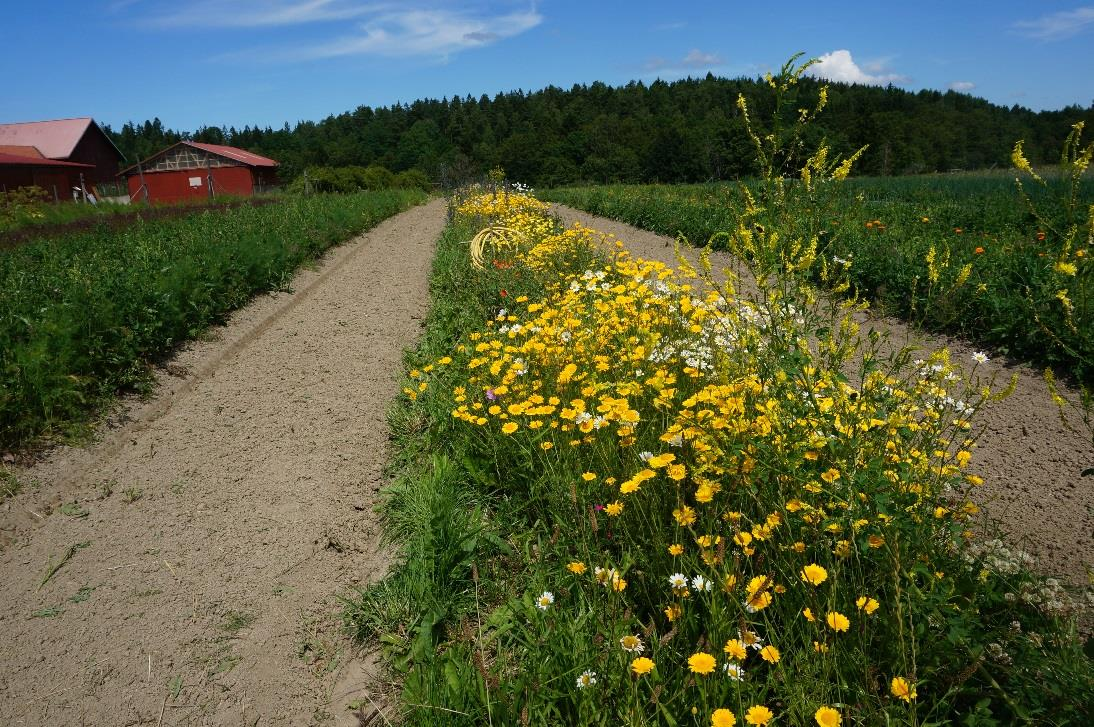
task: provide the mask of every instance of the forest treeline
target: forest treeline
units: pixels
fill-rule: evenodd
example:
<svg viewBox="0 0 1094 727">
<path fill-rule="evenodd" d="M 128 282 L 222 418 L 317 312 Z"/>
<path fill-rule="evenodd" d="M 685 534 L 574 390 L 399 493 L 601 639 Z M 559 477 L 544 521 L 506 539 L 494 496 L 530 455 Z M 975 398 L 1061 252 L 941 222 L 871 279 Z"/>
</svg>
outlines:
<svg viewBox="0 0 1094 727">
<path fill-rule="evenodd" d="M 142 159 L 183 138 L 242 147 L 281 161 L 282 180 L 291 181 L 311 167 L 381 166 L 396 172 L 415 169 L 444 184 L 460 183 L 498 165 L 513 179 L 537 185 L 558 185 L 579 182 L 696 182 L 736 178 L 753 174 L 749 141 L 735 99 L 744 93 L 757 120 L 770 117 L 770 96 L 762 79 L 726 79 L 708 75 L 704 78 L 614 87 L 598 82 L 565 90 L 552 86 L 538 91 L 422 100 L 380 108 L 363 107 L 316 122 L 306 121 L 277 129 L 204 127 L 189 133 L 166 129 L 159 119 L 106 130 L 129 160 Z M 1033 163 L 1053 163 L 1070 126 L 1078 120 L 1094 121 L 1094 105 L 1037 112 L 1018 106 L 1005 107 L 962 93 L 832 83 L 827 109 L 809 130 L 811 144 L 825 136 L 835 150 L 844 153 L 870 145 L 855 170 L 862 175 L 893 175 L 1006 167 L 1014 141 L 1024 138 L 1026 154 Z M 799 86 L 803 106 L 814 101 L 821 82 L 806 77 Z"/>
</svg>

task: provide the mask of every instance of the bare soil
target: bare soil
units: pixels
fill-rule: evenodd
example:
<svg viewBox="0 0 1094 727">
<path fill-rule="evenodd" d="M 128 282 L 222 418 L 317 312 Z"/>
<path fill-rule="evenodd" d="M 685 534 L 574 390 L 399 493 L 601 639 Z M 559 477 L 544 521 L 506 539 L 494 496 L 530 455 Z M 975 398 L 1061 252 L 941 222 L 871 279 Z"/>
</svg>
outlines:
<svg viewBox="0 0 1094 727">
<path fill-rule="evenodd" d="M 265 296 L 239 312 L 209 340 L 190 345 L 160 372 L 158 395 L 148 402 L 132 402 L 93 447 L 57 449 L 35 466 L 16 472 L 25 490 L 0 505 L 0 634 L 0 725 L 358 725 L 347 705 L 362 704 L 367 715 L 385 702 L 385 684 L 370 655 L 357 652 L 340 631 L 338 598 L 345 588 L 381 578 L 390 564 L 373 511 L 387 454 L 386 410 L 397 391 L 402 351 L 415 342 L 428 304 L 428 275 L 434 244 L 445 222 L 444 203 L 436 201 L 388 220 L 294 279 L 295 292 Z M 979 493 L 992 514 L 1051 571 L 1083 583 L 1092 564 L 1094 492 L 1078 473 L 1094 463 L 1090 437 L 1064 428 L 1037 372 L 993 358 L 983 373 L 1020 374 L 1016 394 L 983 413 L 976 462 L 988 481 Z M 559 216 L 619 236 L 636 255 L 673 262 L 673 240 L 559 206 Z M 921 334 L 894 320 L 874 318 L 897 342 L 915 341 L 928 350 L 946 345 L 959 360 L 974 350 L 960 341 Z M 733 264 L 727 256 L 715 256 L 715 266 Z M 367 721 L 386 724 L 386 714 Z"/>
<path fill-rule="evenodd" d="M 984 476 L 985 484 L 973 492 L 985 514 L 985 525 L 989 527 L 988 519 L 997 522 L 1010 538 L 1036 558 L 1042 572 L 1063 577 L 1075 585 L 1088 585 L 1094 568 L 1094 477 L 1080 477 L 1083 469 L 1094 466 L 1094 440 L 1077 417 L 1072 417 L 1072 429 L 1062 423 L 1058 407 L 1053 402 L 1039 370 L 992 355 L 988 363 L 979 366 L 974 374 L 986 382 L 996 376 L 999 387 L 1009 381 L 1013 373 L 1018 375 L 1017 388 L 1011 396 L 980 411 L 973 433 L 979 437 L 970 469 Z M 576 222 L 621 239 L 635 256 L 676 264 L 673 239 L 557 204 L 552 209 L 568 227 Z M 972 369 L 971 355 L 978 350 L 963 340 L 920 331 L 894 318 L 868 314 L 859 319 L 864 326 L 886 333 L 892 346 L 918 345 L 926 354 L 944 347 L 950 350 L 952 360 Z M 711 255 L 712 267 L 740 269 L 738 262 L 725 252 Z M 1061 383 L 1061 395 L 1078 402 L 1079 392 Z M 696 248 L 683 249 L 684 256 L 694 262 L 698 255 Z"/>
<path fill-rule="evenodd" d="M 157 396 L 149 402 L 131 402 L 124 415 L 93 447 L 56 449 L 39 464 L 16 473 L 25 490 L 0 505 L 0 634 L 0 725 L 256 725 L 357 724 L 345 705 L 380 701 L 382 688 L 368 655 L 358 654 L 340 632 L 338 594 L 348 586 L 381 578 L 389 564 L 373 509 L 387 454 L 386 412 L 398 389 L 402 351 L 416 341 L 428 304 L 428 277 L 434 245 L 445 223 L 445 203 L 436 200 L 386 221 L 294 279 L 294 292 L 265 296 L 237 313 L 226 327 L 187 347 L 162 372 Z"/>
</svg>

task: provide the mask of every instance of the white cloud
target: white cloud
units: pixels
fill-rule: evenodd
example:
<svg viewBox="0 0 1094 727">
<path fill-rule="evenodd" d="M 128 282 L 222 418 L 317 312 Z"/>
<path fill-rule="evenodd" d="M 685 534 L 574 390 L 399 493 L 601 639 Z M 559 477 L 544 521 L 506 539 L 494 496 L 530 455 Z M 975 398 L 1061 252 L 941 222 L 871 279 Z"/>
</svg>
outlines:
<svg viewBox="0 0 1094 727">
<path fill-rule="evenodd" d="M 355 34 L 341 36 L 326 43 L 290 51 L 291 56 L 299 58 L 327 58 L 354 55 L 414 56 L 418 55 L 445 56 L 458 51 L 481 46 L 526 32 L 542 23 L 542 16 L 533 10 L 514 12 L 493 16 L 446 10 L 419 10 L 409 9 L 382 13 L 361 24 Z"/>
<path fill-rule="evenodd" d="M 869 85 L 885 85 L 891 83 L 903 83 L 909 80 L 905 75 L 888 72 L 886 61 L 876 61 L 859 66 L 853 59 L 849 50 L 841 49 L 820 56 L 817 63 L 809 68 L 808 73 L 816 77 L 835 82 L 854 83 Z"/>
<path fill-rule="evenodd" d="M 949 89 L 960 92 L 967 92 L 972 90 L 976 87 L 975 83 L 968 81 L 953 81 L 948 86 Z"/>
<path fill-rule="evenodd" d="M 364 3 L 351 0 L 197 0 L 184 4 L 180 10 L 174 2 L 172 9 L 166 12 L 154 12 L 142 21 L 153 26 L 173 27 L 184 26 L 202 27 L 246 28 L 268 26 L 278 26 L 348 20 L 395 7 L 387 3 Z"/>
<path fill-rule="evenodd" d="M 310 42 L 295 45 L 282 43 L 274 47 L 253 48 L 230 52 L 220 58 L 259 58 L 284 61 L 331 58 L 358 55 L 376 55 L 394 57 L 422 56 L 444 58 L 456 52 L 482 46 L 523 33 L 540 24 L 543 19 L 532 4 L 515 0 L 495 0 L 491 2 L 458 2 L 454 0 L 404 0 L 400 2 L 365 2 L 361 0 L 195 0 L 176 10 L 147 14 L 136 21 L 155 27 L 243 28 L 258 31 L 263 28 L 288 27 L 309 24 L 320 28 L 309 32 Z"/>
<path fill-rule="evenodd" d="M 645 65 L 646 71 L 682 71 L 698 69 L 709 69 L 722 66 L 724 62 L 719 54 L 704 52 L 698 49 L 692 49 L 682 59 L 670 60 L 660 57 L 650 58 Z"/>
<path fill-rule="evenodd" d="M 1094 6 L 1086 6 L 1067 11 L 1062 11 L 1045 15 L 1033 20 L 1028 20 L 1015 22 L 1013 26 L 1019 33 L 1035 39 L 1047 41 L 1065 39 L 1083 32 L 1094 24 Z"/>
</svg>

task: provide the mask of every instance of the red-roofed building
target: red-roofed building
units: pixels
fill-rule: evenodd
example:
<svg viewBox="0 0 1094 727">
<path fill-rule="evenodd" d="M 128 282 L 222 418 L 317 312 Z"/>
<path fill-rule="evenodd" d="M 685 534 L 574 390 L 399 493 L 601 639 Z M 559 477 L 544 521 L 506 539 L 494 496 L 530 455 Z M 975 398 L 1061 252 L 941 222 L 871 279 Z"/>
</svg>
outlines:
<svg viewBox="0 0 1094 727">
<path fill-rule="evenodd" d="M 71 189 L 79 185 L 81 172 L 86 176 L 95 169 L 91 165 L 47 159 L 40 155 L 36 157 L 19 154 L 5 153 L 4 147 L 0 147 L 0 191 L 7 191 L 23 187 L 36 186 L 44 190 L 55 199 L 62 201 L 71 199 Z"/>
<path fill-rule="evenodd" d="M 234 147 L 188 141 L 182 141 L 121 172 L 127 179 L 130 196 L 134 201 L 171 202 L 212 197 L 225 194 L 248 197 L 277 187 L 277 161 Z"/>
<path fill-rule="evenodd" d="M 83 171 L 85 180 L 90 184 L 115 182 L 120 163 L 125 158 L 102 129 L 89 117 L 79 118 L 6 124 L 0 124 L 0 147 L 5 153 L 88 165 Z"/>
</svg>

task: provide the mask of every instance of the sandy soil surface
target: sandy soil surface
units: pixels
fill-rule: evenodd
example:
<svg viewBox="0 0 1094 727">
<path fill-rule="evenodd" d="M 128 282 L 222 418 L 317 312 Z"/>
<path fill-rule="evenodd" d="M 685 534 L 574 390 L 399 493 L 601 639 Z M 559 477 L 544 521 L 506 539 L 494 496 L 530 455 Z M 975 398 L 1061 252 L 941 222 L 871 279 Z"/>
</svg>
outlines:
<svg viewBox="0 0 1094 727">
<path fill-rule="evenodd" d="M 444 202 L 438 200 L 390 219 L 295 278 L 294 292 L 265 296 L 241 311 L 206 341 L 188 346 L 162 373 L 158 396 L 148 402 L 132 404 L 98 444 L 85 449 L 57 449 L 44 461 L 18 474 L 26 490 L 0 505 L 0 634 L 0 725 L 256 725 L 357 724 L 344 705 L 357 699 L 368 705 L 377 683 L 367 656 L 358 655 L 340 633 L 338 592 L 349 584 L 381 578 L 389 562 L 373 512 L 387 450 L 386 412 L 398 388 L 402 351 L 416 340 L 428 303 L 428 276 L 435 242 L 445 222 Z"/>
<path fill-rule="evenodd" d="M 54 450 L 46 460 L 18 474 L 26 490 L 0 505 L 0 632 L 5 636 L 0 658 L 0 725 L 357 725 L 346 704 L 381 700 L 383 687 L 369 655 L 357 653 L 340 633 L 338 592 L 348 584 L 377 580 L 389 565 L 373 512 L 387 450 L 386 410 L 397 389 L 402 350 L 414 342 L 427 306 L 431 249 L 444 224 L 444 203 L 437 201 L 393 218 L 295 278 L 295 292 L 263 297 L 237 314 L 213 339 L 191 345 L 163 369 L 157 397 L 131 404 L 94 447 Z M 1036 371 L 993 359 L 986 373 L 1020 374 L 1016 395 L 982 414 L 980 446 L 974 461 L 989 478 L 980 495 L 993 514 L 1051 570 L 1083 583 L 1094 552 L 1091 480 L 1078 476 L 1094 459 L 1090 437 L 1064 429 Z M 578 221 L 622 238 L 637 255 L 673 262 L 672 241 L 622 224 L 559 207 L 564 222 Z M 920 341 L 928 350 L 946 344 L 959 359 L 974 350 L 959 341 L 920 335 L 894 320 L 874 319 L 899 342 Z"/>
<path fill-rule="evenodd" d="M 987 381 L 995 374 L 1001 386 L 1015 373 L 1020 377 L 1014 395 L 981 411 L 974 431 L 980 435 L 970 469 L 985 477 L 985 484 L 974 492 L 985 512 L 1038 560 L 1040 570 L 1063 577 L 1077 585 L 1089 584 L 1088 574 L 1094 567 L 1094 477 L 1081 478 L 1082 469 L 1094 466 L 1094 444 L 1079 420 L 1071 431 L 1061 422 L 1058 408 L 1053 404 L 1040 371 L 993 356 L 987 364 L 979 366 L 975 374 Z M 621 223 L 560 205 L 553 205 L 554 211 L 568 227 L 575 222 L 612 235 L 624 242 L 633 255 L 675 264 L 674 240 Z M 971 368 L 971 355 L 978 349 L 961 340 L 917 331 L 898 320 L 872 315 L 862 323 L 886 332 L 895 346 L 918 345 L 926 352 L 948 347 L 953 360 Z M 738 266 L 731 256 L 717 252 L 710 258 L 715 269 Z M 1061 394 L 1078 402 L 1078 392 L 1061 385 Z M 694 248 L 683 251 L 694 262 L 698 252 Z"/>
</svg>

